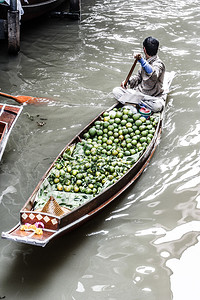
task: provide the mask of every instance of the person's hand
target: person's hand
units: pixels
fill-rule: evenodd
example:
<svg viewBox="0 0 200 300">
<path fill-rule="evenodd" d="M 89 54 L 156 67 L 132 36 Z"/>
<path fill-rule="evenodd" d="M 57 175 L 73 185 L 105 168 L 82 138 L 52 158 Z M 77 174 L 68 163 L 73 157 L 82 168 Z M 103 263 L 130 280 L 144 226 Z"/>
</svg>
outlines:
<svg viewBox="0 0 200 300">
<path fill-rule="evenodd" d="M 137 53 L 139 54 L 135 54 L 134 57 L 135 59 L 140 60 L 142 57 L 141 53 Z"/>
<path fill-rule="evenodd" d="M 121 87 L 125 89 L 127 88 L 124 86 L 125 80 L 121 83 Z"/>
</svg>

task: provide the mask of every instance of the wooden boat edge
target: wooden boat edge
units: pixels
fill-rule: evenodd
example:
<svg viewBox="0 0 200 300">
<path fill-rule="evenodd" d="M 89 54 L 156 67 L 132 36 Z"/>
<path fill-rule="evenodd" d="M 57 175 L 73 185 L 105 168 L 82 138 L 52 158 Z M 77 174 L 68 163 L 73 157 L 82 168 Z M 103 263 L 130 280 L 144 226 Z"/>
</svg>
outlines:
<svg viewBox="0 0 200 300">
<path fill-rule="evenodd" d="M 16 112 L 16 116 L 12 124 L 8 130 L 5 134 L 6 136 L 4 138 L 2 147 L 0 149 L 0 162 L 1 160 L 6 147 L 7 143 L 8 140 L 12 130 L 20 115 L 23 109 L 23 106 L 19 106 L 6 104 L 0 103 L 0 105 L 7 107 L 16 108 L 14 109 L 18 112 Z"/>
</svg>

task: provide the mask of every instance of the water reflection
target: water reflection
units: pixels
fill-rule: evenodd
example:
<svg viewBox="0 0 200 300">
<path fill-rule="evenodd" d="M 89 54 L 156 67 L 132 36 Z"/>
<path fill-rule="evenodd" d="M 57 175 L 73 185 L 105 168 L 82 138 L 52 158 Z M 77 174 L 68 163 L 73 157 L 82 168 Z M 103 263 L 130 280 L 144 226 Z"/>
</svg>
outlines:
<svg viewBox="0 0 200 300">
<path fill-rule="evenodd" d="M 166 266 L 171 269 L 172 273 L 170 277 L 171 283 L 171 287 L 173 294 L 173 300 L 185 299 L 192 299 L 196 300 L 199 299 L 200 287 L 199 289 L 198 279 L 200 275 L 200 267 L 199 260 L 195 258 L 197 258 L 199 254 L 200 248 L 200 238 L 199 234 L 200 228 L 200 221 L 191 221 L 180 225 L 169 231 L 162 229 L 163 236 L 156 239 L 154 243 L 157 247 L 160 256 L 166 259 Z M 199 195 L 196 199 L 197 203 L 197 207 L 199 207 Z M 175 253 L 174 249 L 177 244 L 178 248 Z M 190 239 L 186 239 L 189 234 Z M 150 234 L 144 232 L 142 234 Z M 185 239 L 187 242 L 183 243 Z M 177 258 L 178 252 L 179 254 Z"/>
<path fill-rule="evenodd" d="M 166 259 L 166 266 L 171 269 L 172 273 L 170 277 L 171 283 L 171 287 L 173 295 L 173 300 L 185 299 L 191 299 L 198 300 L 200 291 L 198 282 L 198 278 L 200 274 L 200 264 L 194 258 L 198 257 L 198 255 L 200 248 L 200 236 L 197 234 L 200 230 L 200 221 L 193 221 L 179 226 L 170 231 L 166 232 L 164 236 L 155 240 L 154 243 L 156 245 L 162 245 L 160 248 L 161 249 L 160 256 Z M 181 240 L 184 241 L 183 236 L 191 232 L 196 233 L 193 240 L 190 237 L 190 242 L 177 251 L 177 253 L 180 252 L 180 256 L 177 258 L 172 258 L 175 254 L 174 251 L 170 251 L 172 248 L 173 243 L 180 242 L 178 243 L 182 245 Z M 168 249 L 167 251 L 162 249 Z M 168 242 L 171 246 L 169 247 Z"/>
</svg>

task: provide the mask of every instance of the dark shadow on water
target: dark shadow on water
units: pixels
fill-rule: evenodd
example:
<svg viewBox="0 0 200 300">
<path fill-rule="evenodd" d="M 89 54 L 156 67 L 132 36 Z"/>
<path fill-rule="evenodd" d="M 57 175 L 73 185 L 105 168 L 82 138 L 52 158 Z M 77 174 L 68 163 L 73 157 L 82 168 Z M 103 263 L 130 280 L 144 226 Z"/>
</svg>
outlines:
<svg viewBox="0 0 200 300">
<path fill-rule="evenodd" d="M 1 283 L 5 290 L 9 290 L 12 295 L 18 291 L 23 279 L 24 280 L 23 287 L 23 298 L 25 294 L 27 298 L 33 289 L 35 294 L 37 291 L 51 276 L 55 276 L 63 263 L 67 265 L 74 256 L 79 248 L 83 246 L 87 241 L 90 238 L 89 233 L 93 232 L 97 232 L 102 229 L 102 226 L 105 221 L 113 212 L 118 204 L 121 206 L 121 202 L 126 201 L 128 190 L 130 193 L 130 189 L 129 189 L 123 193 L 123 199 L 122 196 L 115 199 L 115 201 L 108 206 L 101 212 L 96 215 L 96 216 L 80 227 L 62 236 L 51 242 L 44 248 L 40 247 L 11 242 L 13 243 L 12 247 L 16 249 L 12 251 L 11 256 L 15 256 L 13 263 Z M 89 255 L 85 255 L 85 262 L 91 258 L 91 248 Z"/>
<path fill-rule="evenodd" d="M 49 244 L 45 248 L 40 247 L 16 243 L 11 246 L 17 248 L 12 251 L 11 257 L 14 253 L 15 257 L 12 264 L 2 282 L 1 281 L 1 285 L 4 291 L 9 290 L 11 296 L 15 294 L 19 289 L 21 290 L 20 286 L 23 281 L 23 300 L 26 294 L 28 299 L 30 292 L 36 293 L 44 284 L 51 277 L 55 275 L 56 276 L 57 272 L 63 263 L 67 264 L 67 262 L 72 256 L 78 247 L 86 242 L 87 238 L 86 236 L 87 232 L 87 227 L 91 225 L 88 222 L 88 224 L 67 234 L 62 236 Z"/>
</svg>

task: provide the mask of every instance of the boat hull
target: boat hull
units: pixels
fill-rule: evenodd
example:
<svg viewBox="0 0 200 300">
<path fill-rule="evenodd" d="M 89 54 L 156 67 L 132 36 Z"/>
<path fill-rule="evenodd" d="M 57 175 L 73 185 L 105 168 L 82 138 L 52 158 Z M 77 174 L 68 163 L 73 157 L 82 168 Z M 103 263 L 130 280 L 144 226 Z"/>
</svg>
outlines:
<svg viewBox="0 0 200 300">
<path fill-rule="evenodd" d="M 2 104 L 0 102 L 0 162 L 3 155 L 9 136 L 17 120 L 20 115 L 23 108 L 18 106 Z"/>
<path fill-rule="evenodd" d="M 32 1 L 28 1 L 28 3 L 22 1 L 22 7 L 24 11 L 24 13 L 21 17 L 22 22 L 30 21 L 39 17 L 50 12 L 60 5 L 66 1 L 64 0 L 49 0 L 45 1 L 37 0 L 30 0 Z M 0 6 L 0 19 L 2 19 L 6 20 L 7 18 L 7 14 L 9 7 L 7 4 L 1 3 Z"/>
<path fill-rule="evenodd" d="M 14 241 L 32 245 L 45 247 L 50 241 L 55 239 L 75 229 L 91 219 L 98 213 L 117 198 L 137 180 L 149 163 L 154 153 L 159 142 L 161 132 L 162 122 L 160 122 L 159 126 L 158 131 L 153 142 L 151 146 L 135 167 L 135 168 L 120 180 L 117 185 L 111 187 L 101 195 L 97 197 L 88 204 L 73 212 L 61 221 L 60 219 L 60 226 L 59 230 L 50 230 L 44 231 L 43 235 L 36 238 L 34 234 L 25 232 L 20 230 L 21 222 L 20 222 L 13 228 L 8 232 L 2 232 L 2 238 L 10 239 Z M 29 213 L 23 209 L 21 212 L 21 216 Z M 37 216 L 42 214 L 35 213 L 35 219 L 31 219 L 37 222 Z M 36 194 L 38 190 L 34 190 L 34 194 Z M 34 214 L 31 210 L 29 214 Z M 51 218 L 53 216 L 47 215 Z M 29 200 L 32 200 L 31 196 Z"/>
<path fill-rule="evenodd" d="M 43 183 L 50 173 L 55 163 L 61 156 L 71 145 L 75 144 L 81 140 L 84 134 L 92 125 L 96 121 L 100 118 L 102 114 L 98 116 L 91 122 L 77 135 L 72 140 L 59 154 L 51 166 L 44 175 L 20 212 L 20 221 L 18 225 L 9 231 L 2 233 L 2 237 L 5 238 L 16 241 L 44 247 L 48 242 L 65 233 L 68 232 L 77 227 L 91 218 L 112 202 L 120 195 L 131 185 L 133 184 L 142 173 L 149 163 L 153 155 L 160 140 L 165 110 L 160 113 L 158 123 L 153 138 L 143 153 L 131 168 L 115 183 L 108 187 L 101 193 L 77 208 L 73 210 L 68 214 L 61 217 L 38 211 L 34 211 L 33 204 Z M 44 235 L 38 236 L 36 234 L 20 230 L 21 224 L 29 223 L 33 224 L 39 220 L 45 223 Z M 114 107 L 118 108 L 122 104 L 116 104 L 108 110 L 112 110 Z M 168 89 L 173 77 L 173 76 L 171 75 L 168 82 Z"/>
</svg>

